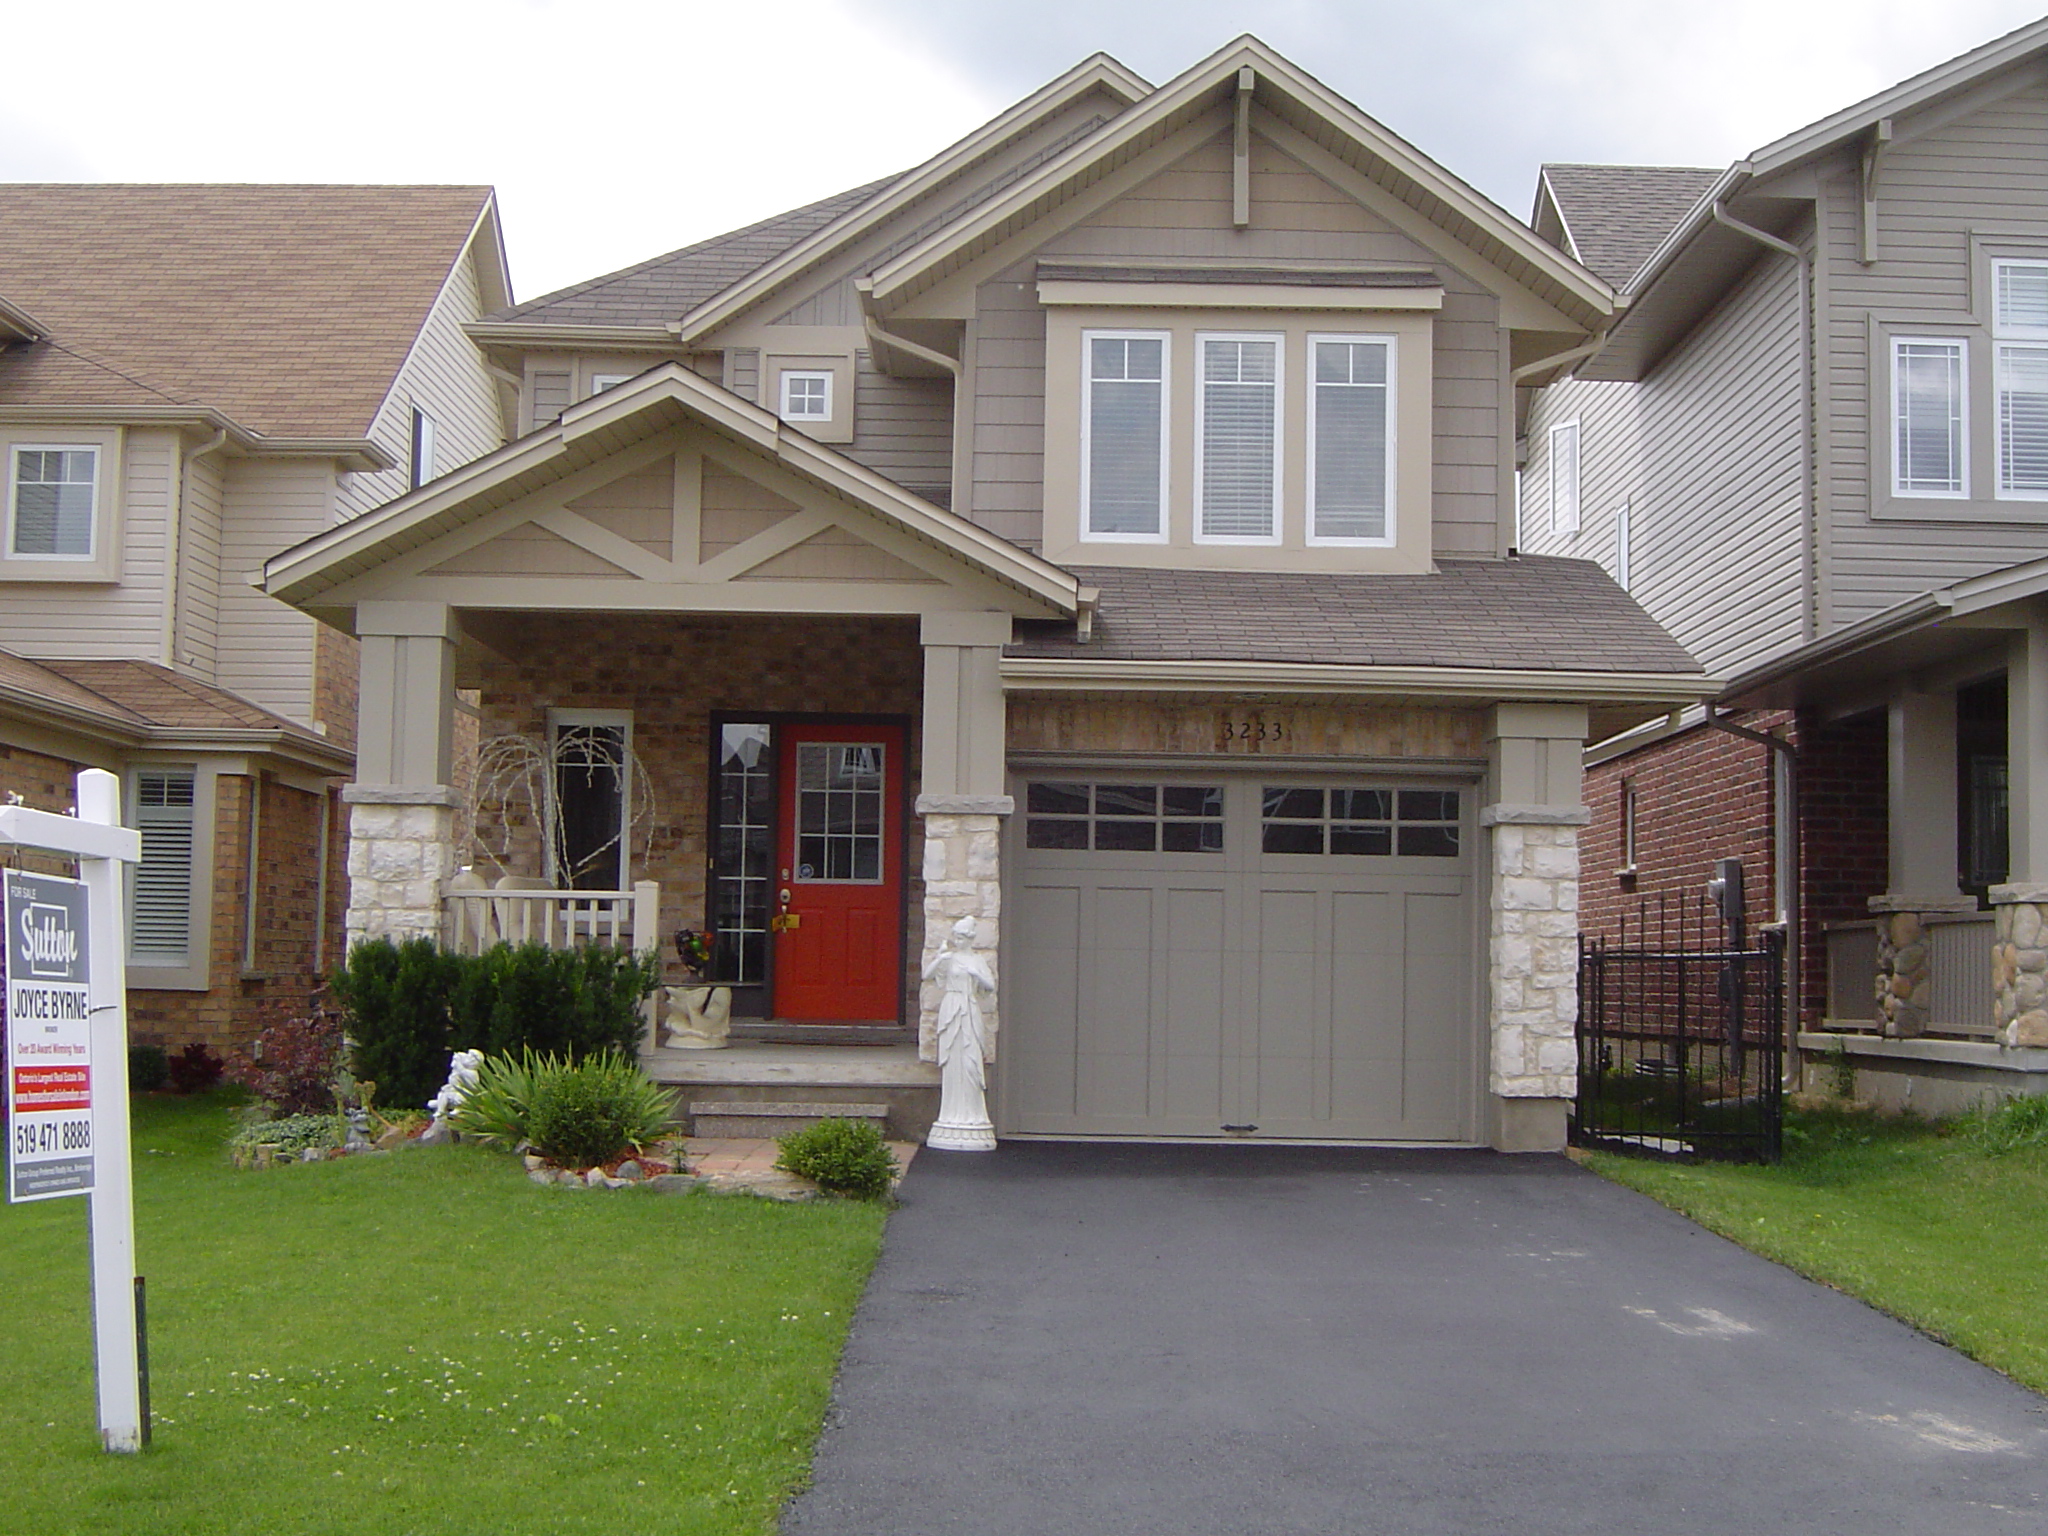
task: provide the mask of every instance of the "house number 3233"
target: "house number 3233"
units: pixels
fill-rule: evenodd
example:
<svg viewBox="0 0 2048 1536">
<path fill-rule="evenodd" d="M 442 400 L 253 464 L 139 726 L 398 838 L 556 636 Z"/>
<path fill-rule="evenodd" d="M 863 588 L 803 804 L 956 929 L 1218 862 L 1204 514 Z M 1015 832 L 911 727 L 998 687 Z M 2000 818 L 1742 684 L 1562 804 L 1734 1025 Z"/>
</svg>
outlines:
<svg viewBox="0 0 2048 1536">
<path fill-rule="evenodd" d="M 1245 719 L 1224 718 L 1221 723 L 1221 740 L 1227 746 L 1248 747 L 1256 743 L 1277 742 L 1287 739 L 1289 733 L 1284 721 L 1253 717 Z"/>
</svg>

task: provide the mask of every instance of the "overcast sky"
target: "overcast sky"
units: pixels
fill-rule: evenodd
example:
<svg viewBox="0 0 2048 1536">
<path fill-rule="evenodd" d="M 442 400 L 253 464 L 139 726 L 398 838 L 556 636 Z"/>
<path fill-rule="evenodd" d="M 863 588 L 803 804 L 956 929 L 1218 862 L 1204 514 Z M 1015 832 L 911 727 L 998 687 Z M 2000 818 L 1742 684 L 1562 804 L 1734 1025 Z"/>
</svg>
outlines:
<svg viewBox="0 0 2048 1536">
<path fill-rule="evenodd" d="M 2037 17 L 2042 0 L 1262 0 L 782 0 L 773 6 L 734 0 L 235 0 L 76 0 L 15 8 L 9 19 L 9 71 L 0 95 L 0 180 L 483 181 L 498 186 L 517 293 L 528 298 L 915 164 L 1092 51 L 1105 50 L 1158 84 L 1246 30 L 1253 32 L 1520 217 L 1528 213 L 1536 166 L 1547 159 L 1721 166 L 1772 139 Z"/>
</svg>

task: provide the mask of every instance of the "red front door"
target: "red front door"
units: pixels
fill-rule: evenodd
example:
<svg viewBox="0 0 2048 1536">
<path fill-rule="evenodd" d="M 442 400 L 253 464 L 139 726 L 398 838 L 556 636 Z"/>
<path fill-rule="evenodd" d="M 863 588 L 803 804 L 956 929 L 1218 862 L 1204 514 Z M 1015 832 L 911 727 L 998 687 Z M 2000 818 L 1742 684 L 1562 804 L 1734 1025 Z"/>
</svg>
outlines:
<svg viewBox="0 0 2048 1536">
<path fill-rule="evenodd" d="M 773 920 L 775 1018 L 798 1022 L 898 1022 L 903 983 L 901 945 L 904 838 L 902 800 L 905 731 L 898 725 L 822 724 L 785 726 L 778 749 L 779 835 Z"/>
</svg>

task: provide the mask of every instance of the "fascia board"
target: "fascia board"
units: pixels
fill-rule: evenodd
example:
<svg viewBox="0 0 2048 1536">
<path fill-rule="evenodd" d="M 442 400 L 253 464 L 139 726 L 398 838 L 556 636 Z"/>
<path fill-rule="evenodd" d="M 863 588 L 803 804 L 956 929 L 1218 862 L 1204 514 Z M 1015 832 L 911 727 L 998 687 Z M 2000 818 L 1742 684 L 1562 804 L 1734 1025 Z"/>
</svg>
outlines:
<svg viewBox="0 0 2048 1536">
<path fill-rule="evenodd" d="M 1939 621 L 1950 614 L 1954 602 L 1948 591 L 1934 591 L 1921 594 L 1813 642 L 1801 646 L 1735 675 L 1720 692 L 1719 702 L 1734 705 L 1753 693 L 1809 670 L 1842 659 Z"/>
<path fill-rule="evenodd" d="M 49 334 L 48 328 L 23 309 L 0 296 L 0 323 L 18 340 L 28 342 L 36 341 Z"/>
<path fill-rule="evenodd" d="M 370 439 L 352 438 L 269 437 L 244 426 L 211 407 L 141 406 L 39 405 L 0 403 L 0 421 L 29 423 L 58 422 L 129 426 L 187 426 L 212 432 L 224 432 L 237 450 L 250 457 L 306 457 L 334 459 L 353 470 L 381 470 L 394 466 L 386 450 Z"/>
<path fill-rule="evenodd" d="M 508 259 L 494 187 L 488 193 L 465 248 L 477 255 L 481 310 L 487 314 L 514 304 Z"/>
<path fill-rule="evenodd" d="M 1137 661 L 1007 657 L 1001 663 L 1001 678 L 1008 691 L 1240 692 L 1428 696 L 1468 700 L 1534 700 L 1558 702 L 1688 704 L 1715 697 L 1720 682 L 1701 674 L 1638 673 L 1260 663 L 1253 661 Z"/>
<path fill-rule="evenodd" d="M 1104 89 L 1133 105 L 1154 92 L 1149 84 L 1106 54 L 1097 53 L 912 171 L 865 203 L 844 214 L 774 260 L 688 312 L 670 329 L 684 345 L 719 327 L 823 258 L 876 226 L 1009 141 L 1032 124 L 1092 89 Z"/>
<path fill-rule="evenodd" d="M 10 685 L 0 685 L 0 706 L 8 715 L 39 726 L 71 732 L 102 743 L 123 748 L 132 748 L 145 740 L 149 729 L 146 721 L 59 702 L 35 691 Z M 118 708 L 109 701 L 109 711 Z"/>
<path fill-rule="evenodd" d="M 676 351 L 678 339 L 669 327 L 582 326 L 511 321 L 470 321 L 462 326 L 464 333 L 479 344 L 513 346 L 522 348 L 567 350 L 583 348 Z"/>
<path fill-rule="evenodd" d="M 304 737 L 278 727 L 219 728 L 163 727 L 141 718 L 130 719 L 68 705 L 17 687 L 0 685 L 0 708 L 24 723 L 67 734 L 124 752 L 159 751 L 260 752 L 315 769 L 326 775 L 346 775 L 353 770 L 354 754 L 338 745 Z"/>
</svg>

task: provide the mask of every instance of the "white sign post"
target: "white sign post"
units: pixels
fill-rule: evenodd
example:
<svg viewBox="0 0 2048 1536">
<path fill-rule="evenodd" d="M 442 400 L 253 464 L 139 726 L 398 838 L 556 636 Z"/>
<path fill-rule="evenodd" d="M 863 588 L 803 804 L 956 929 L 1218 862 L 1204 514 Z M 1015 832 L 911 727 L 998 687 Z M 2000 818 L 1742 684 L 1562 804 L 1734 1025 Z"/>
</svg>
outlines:
<svg viewBox="0 0 2048 1536">
<path fill-rule="evenodd" d="M 143 1440 L 139 1346 L 137 1331 L 125 996 L 125 942 L 120 865 L 140 862 L 140 835 L 120 825 L 118 778 L 102 770 L 84 770 L 77 777 L 78 816 L 69 817 L 17 806 L 0 807 L 0 843 L 77 858 L 82 879 L 78 883 L 6 871 L 10 1106 L 28 1092 L 27 1115 L 37 1141 L 26 1170 L 27 1187 L 15 1135 L 19 1112 L 9 1118 L 10 1199 L 84 1192 L 89 1194 L 98 1413 L 103 1445 L 110 1452 L 138 1452 Z M 75 1057 L 77 972 L 83 969 L 84 1061 Z M 67 892 L 82 887 L 82 931 Z M 58 1146 L 44 1152 L 44 1123 L 55 1123 Z M 16 1077 L 19 1064 L 58 1069 Z M 75 1105 L 82 1092 L 88 1106 L 82 1125 Z M 22 1053 L 25 1023 L 27 1042 L 49 1049 Z M 67 1182 L 66 1188 L 38 1188 L 40 1181 Z M 88 1145 L 63 1147 L 67 1126 L 70 1138 Z"/>
</svg>

